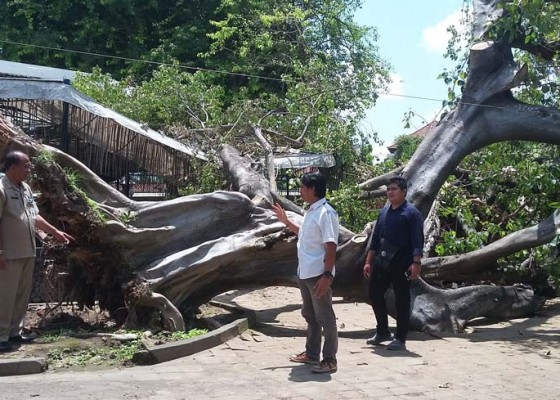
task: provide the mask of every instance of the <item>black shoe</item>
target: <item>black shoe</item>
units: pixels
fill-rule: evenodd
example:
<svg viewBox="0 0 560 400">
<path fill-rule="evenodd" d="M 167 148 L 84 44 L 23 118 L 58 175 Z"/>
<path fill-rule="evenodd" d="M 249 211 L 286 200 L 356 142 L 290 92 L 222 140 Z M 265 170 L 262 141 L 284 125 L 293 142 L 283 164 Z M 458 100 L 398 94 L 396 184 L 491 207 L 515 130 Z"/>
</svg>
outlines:
<svg viewBox="0 0 560 400">
<path fill-rule="evenodd" d="M 389 350 L 393 350 L 398 351 L 406 350 L 406 346 L 404 342 L 403 342 L 398 339 L 394 339 L 386 348 Z"/>
<path fill-rule="evenodd" d="M 377 333 L 371 338 L 367 339 L 366 344 L 369 345 L 378 345 L 385 341 L 388 341 L 393 339 L 393 334 L 390 332 L 386 332 L 388 333 L 382 334 Z"/>
<path fill-rule="evenodd" d="M 14 350 L 14 348 L 10 342 L 8 341 L 4 341 L 0 342 L 0 352 L 8 352 Z"/>
<path fill-rule="evenodd" d="M 23 334 L 15 336 L 9 338 L 10 342 L 17 343 L 30 343 L 34 341 L 37 337 L 37 334 L 36 334 L 32 332 L 28 334 Z"/>
</svg>

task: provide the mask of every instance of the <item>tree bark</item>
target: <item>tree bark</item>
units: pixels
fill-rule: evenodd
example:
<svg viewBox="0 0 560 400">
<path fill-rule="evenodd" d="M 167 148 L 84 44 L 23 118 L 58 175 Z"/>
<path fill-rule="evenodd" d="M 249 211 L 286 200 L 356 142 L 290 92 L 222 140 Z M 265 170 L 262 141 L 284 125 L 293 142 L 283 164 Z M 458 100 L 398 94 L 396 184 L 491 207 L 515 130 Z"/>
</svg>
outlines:
<svg viewBox="0 0 560 400">
<path fill-rule="evenodd" d="M 224 146 L 219 153 L 236 192 L 218 192 L 179 198 L 156 203 L 131 201 L 102 181 L 78 161 L 50 147 L 59 164 L 80 172 L 83 192 L 107 213 L 107 222 L 91 224 L 86 200 L 69 190 L 60 168 L 43 171 L 43 186 L 46 200 L 41 204 L 54 220 L 64 224 L 72 235 L 79 238 L 71 254 L 75 278 L 73 283 L 83 296 L 103 296 L 102 306 L 115 311 L 123 306 L 125 294 L 115 295 L 124 284 L 141 277 L 151 289 L 137 300 L 139 304 L 152 304 L 165 313 L 164 318 L 171 328 L 180 329 L 182 323 L 174 307 L 188 314 L 215 295 L 234 289 L 272 285 L 296 285 L 296 238 L 276 218 L 270 207 L 273 202 L 279 202 L 288 209 L 291 220 L 300 223 L 303 213 L 300 208 L 277 195 L 252 161 L 230 146 Z M 390 177 L 400 174 L 409 180 L 408 198 L 427 216 L 442 185 L 466 155 L 489 144 L 507 140 L 533 140 L 560 145 L 560 114 L 557 110 L 526 105 L 515 100 L 510 92 L 526 74 L 526 68 L 516 69 L 510 46 L 500 42 L 479 42 L 472 46 L 468 77 L 461 103 L 431 131 L 403 171 L 395 171 L 362 184 L 363 189 L 374 189 L 386 183 Z M 421 281 L 413 284 L 412 325 L 419 330 L 460 331 L 469 320 L 482 316 L 507 318 L 531 315 L 544 301 L 530 289 L 521 287 L 475 286 L 452 290 L 437 289 Z M 425 260 L 424 277 L 432 280 L 455 279 L 472 274 L 503 255 L 548 242 L 558 226 L 559 214 L 555 213 L 539 225 L 515 233 L 483 249 L 466 255 Z M 336 264 L 337 271 L 333 286 L 334 295 L 362 300 L 367 298 L 367 284 L 361 276 L 372 226 L 357 235 L 341 227 Z M 7 123 L 0 123 L 0 146 L 22 148 L 31 154 L 44 147 L 17 133 Z M 484 33 L 482 19 L 495 18 L 497 1 L 476 1 L 479 31 Z M 425 228 L 439 229 L 428 217 Z"/>
<path fill-rule="evenodd" d="M 534 314 L 544 303 L 545 299 L 536 295 L 531 288 L 520 286 L 472 286 L 455 289 L 439 289 L 429 285 L 420 279 L 411 284 L 411 296 L 412 308 L 410 324 L 412 329 L 431 332 L 462 332 L 470 320 L 481 317 L 503 319 L 508 319 L 524 317 Z M 391 314 L 396 316 L 396 311 L 393 307 L 394 301 L 391 296 L 393 292 L 389 291 L 388 305 L 392 308 Z"/>
<path fill-rule="evenodd" d="M 142 279 L 148 284 L 150 291 L 134 303 L 153 305 L 162 310 L 169 329 L 183 326 L 171 304 L 190 315 L 201 304 L 218 294 L 234 289 L 272 285 L 295 285 L 297 264 L 296 253 L 296 237 L 289 232 L 270 209 L 261 207 L 244 194 L 237 192 L 217 192 L 209 194 L 184 197 L 158 203 L 125 201 L 119 192 L 97 180 L 93 174 L 75 160 L 57 152 L 60 160 L 83 172 L 87 183 L 84 189 L 90 198 L 105 199 L 114 215 L 133 211 L 133 219 L 125 223 L 114 218 L 95 228 L 96 243 L 109 251 L 85 252 L 92 242 L 79 242 L 75 252 L 81 251 L 82 257 L 75 257 L 76 268 L 96 272 L 88 279 L 93 289 L 83 292 L 115 291 L 129 280 Z M 452 300 L 458 304 L 451 307 L 448 292 L 436 290 L 424 284 L 419 284 L 415 290 L 415 296 L 426 301 L 414 303 L 413 314 L 416 328 L 427 330 L 459 329 L 469 319 L 493 313 L 499 315 L 498 308 L 485 307 L 483 315 L 472 309 L 470 313 L 462 311 L 469 303 L 468 299 L 494 296 L 485 288 L 472 287 L 453 292 Z M 356 236 L 342 227 L 337 254 L 337 273 L 333 285 L 334 295 L 361 300 L 367 299 L 366 283 L 362 277 L 362 269 L 372 225 Z M 262 175 L 254 174 L 250 163 L 230 148 L 224 153 L 230 173 L 236 177 L 240 190 L 248 189 L 250 195 L 265 198 L 270 192 Z M 526 304 L 538 304 L 537 298 L 525 291 L 522 303 L 516 290 L 504 288 L 503 302 L 510 304 L 502 313 L 509 316 L 512 308 L 525 313 L 535 311 Z M 74 215 L 66 220 L 70 233 L 87 241 L 91 239 L 92 227 L 82 228 L 87 220 Z M 458 314 L 449 313 L 435 318 L 430 310 L 431 319 L 426 316 L 427 304 L 433 304 L 434 309 L 444 302 L 450 310 L 458 310 Z M 107 307 L 120 308 L 118 297 L 108 297 L 101 303 Z M 290 211 L 288 216 L 297 223 L 301 223 L 301 215 Z M 38 145 L 31 142 L 24 144 L 31 149 L 38 149 Z M 135 271 L 134 275 L 118 274 L 127 269 Z M 113 265 L 113 260 L 119 260 L 120 265 Z"/>
</svg>

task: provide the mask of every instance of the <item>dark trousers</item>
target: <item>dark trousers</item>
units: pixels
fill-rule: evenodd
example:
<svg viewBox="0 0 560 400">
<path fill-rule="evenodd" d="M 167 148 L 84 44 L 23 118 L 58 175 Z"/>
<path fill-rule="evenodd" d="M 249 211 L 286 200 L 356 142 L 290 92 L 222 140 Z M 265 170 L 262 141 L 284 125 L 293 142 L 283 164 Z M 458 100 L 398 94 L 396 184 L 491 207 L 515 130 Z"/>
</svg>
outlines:
<svg viewBox="0 0 560 400">
<path fill-rule="evenodd" d="M 406 267 L 398 267 L 392 266 L 385 270 L 379 267 L 374 266 L 370 280 L 369 294 L 372 306 L 377 322 L 377 333 L 381 334 L 385 334 L 389 332 L 388 323 L 388 315 L 386 303 L 384 295 L 392 284 L 395 297 L 396 315 L 397 325 L 396 338 L 405 344 L 409 326 L 410 314 L 410 282 L 405 276 Z"/>
</svg>

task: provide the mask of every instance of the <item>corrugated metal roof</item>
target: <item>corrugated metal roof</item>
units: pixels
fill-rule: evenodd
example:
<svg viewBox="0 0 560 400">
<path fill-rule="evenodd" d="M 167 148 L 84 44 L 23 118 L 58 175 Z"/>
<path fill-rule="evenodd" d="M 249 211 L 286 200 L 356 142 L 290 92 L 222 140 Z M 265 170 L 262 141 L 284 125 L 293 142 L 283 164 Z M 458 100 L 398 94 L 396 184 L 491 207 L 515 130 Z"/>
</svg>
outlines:
<svg viewBox="0 0 560 400">
<path fill-rule="evenodd" d="M 324 154 L 300 152 L 298 153 L 287 153 L 274 156 L 274 164 L 276 168 L 287 169 L 298 169 L 308 167 L 316 167 L 329 168 L 335 166 L 335 159 L 333 155 L 329 154 Z"/>
<path fill-rule="evenodd" d="M 69 70 L 63 69 L 30 64 L 0 60 L 0 76 L 5 75 L 15 77 L 21 77 L 36 78 L 40 79 L 64 81 L 65 79 L 72 80 L 77 72 Z"/>
<path fill-rule="evenodd" d="M 137 122 L 98 103 L 94 100 L 75 89 L 71 85 L 60 82 L 40 80 L 9 78 L 0 78 L 0 99 L 45 100 L 66 102 L 82 109 L 96 116 L 114 121 L 121 126 L 129 130 L 165 146 L 201 160 L 206 160 L 204 153 L 199 150 L 190 147 L 174 139 Z"/>
</svg>

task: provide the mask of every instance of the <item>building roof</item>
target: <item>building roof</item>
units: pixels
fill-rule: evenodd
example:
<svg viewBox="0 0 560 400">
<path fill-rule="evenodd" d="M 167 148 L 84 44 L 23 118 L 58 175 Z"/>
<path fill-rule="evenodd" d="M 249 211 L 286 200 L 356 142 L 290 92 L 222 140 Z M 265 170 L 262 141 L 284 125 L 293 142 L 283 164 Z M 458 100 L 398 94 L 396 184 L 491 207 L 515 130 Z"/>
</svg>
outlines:
<svg viewBox="0 0 560 400">
<path fill-rule="evenodd" d="M 423 138 L 430 132 L 434 129 L 438 122 L 434 120 L 417 130 L 410 134 L 409 135 L 409 136 L 419 138 Z M 394 153 L 395 152 L 397 148 L 396 143 L 393 143 L 386 147 L 388 149 L 390 153 Z"/>
<path fill-rule="evenodd" d="M 99 168 L 94 168 L 86 163 L 91 168 L 98 173 L 107 170 L 107 166 L 110 161 L 106 154 L 112 154 L 131 161 L 141 167 L 158 174 L 178 177 L 185 168 L 179 167 L 178 161 L 195 158 L 206 161 L 205 153 L 150 128 L 98 103 L 66 83 L 39 79 L 0 77 L 0 112 L 12 119 L 13 123 L 30 131 L 35 127 L 60 126 L 65 112 L 69 113 L 68 129 L 72 135 L 80 139 L 80 143 L 87 143 L 98 148 L 97 161 Z M 69 110 L 64 110 L 69 104 Z"/>
<path fill-rule="evenodd" d="M 295 150 L 289 153 L 275 154 L 274 159 L 274 164 L 277 169 L 299 169 L 309 167 L 329 168 L 335 166 L 335 157 L 331 154 L 321 154 L 317 153 L 301 152 Z"/>
<path fill-rule="evenodd" d="M 20 77 L 59 81 L 69 80 L 71 81 L 78 72 L 69 70 L 29 64 L 0 60 L 0 76 Z"/>
</svg>

